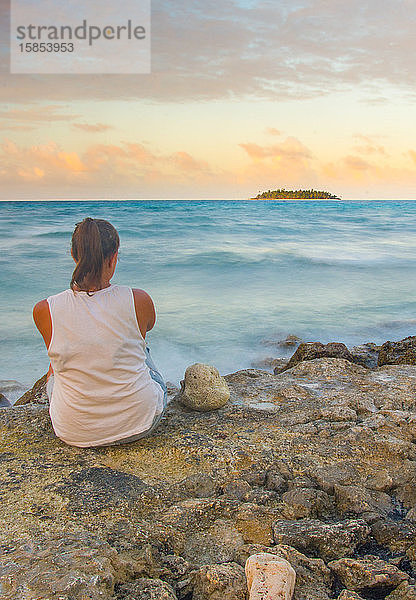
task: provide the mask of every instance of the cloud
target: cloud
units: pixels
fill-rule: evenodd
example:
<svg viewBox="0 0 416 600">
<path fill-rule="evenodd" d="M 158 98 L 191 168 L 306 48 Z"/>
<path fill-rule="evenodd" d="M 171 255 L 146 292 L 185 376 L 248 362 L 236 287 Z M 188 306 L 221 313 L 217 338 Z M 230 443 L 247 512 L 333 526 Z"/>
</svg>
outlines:
<svg viewBox="0 0 416 600">
<path fill-rule="evenodd" d="M 265 159 L 269 158 L 277 160 L 284 159 L 290 161 L 296 161 L 302 159 L 311 159 L 312 155 L 309 149 L 305 146 L 297 139 L 293 137 L 288 137 L 285 141 L 280 144 L 278 144 L 267 146 L 261 146 L 255 143 L 243 143 L 239 144 L 246 152 L 251 159 Z"/>
<path fill-rule="evenodd" d="M 346 166 L 350 169 L 352 170 L 359 171 L 367 171 L 372 169 L 373 168 L 370 163 L 364 160 L 360 157 L 350 155 L 350 156 L 345 157 L 344 161 Z"/>
<path fill-rule="evenodd" d="M 380 97 L 388 86 L 393 86 L 405 93 L 414 94 L 413 70 L 414 42 L 414 0 L 368 0 L 364 3 L 360 0 L 306 0 L 273 2 L 261 0 L 225 2 L 176 0 L 159 0 L 152 6 L 152 73 L 148 75 L 94 75 L 90 77 L 71 75 L 18 76 L 8 74 L 7 38 L 8 32 L 7 18 L 0 19 L 3 44 L 0 54 L 3 62 L 0 95 L 5 101 L 24 101 L 47 98 L 51 100 L 86 99 L 128 100 L 145 99 L 172 101 L 248 98 L 267 99 L 311 98 L 337 91 L 346 91 L 355 86 L 372 98 Z"/>
<path fill-rule="evenodd" d="M 14 121 L 35 122 L 66 121 L 74 119 L 80 116 L 75 114 L 66 112 L 66 113 L 59 112 L 64 108 L 60 105 L 35 105 L 25 109 L 19 108 L 0 110 L 0 118 L 2 119 Z"/>
<path fill-rule="evenodd" d="M 73 184 L 85 186 L 85 190 L 110 185 L 115 189 L 148 181 L 164 180 L 172 182 L 179 181 L 193 181 L 212 176 L 213 172 L 207 163 L 198 160 L 187 152 L 179 151 L 168 154 L 156 154 L 139 143 L 103 144 L 95 144 L 88 147 L 81 153 L 64 150 L 54 142 L 26 147 L 18 145 L 10 140 L 5 140 L 0 147 L 0 159 L 2 166 L 0 182 L 17 187 L 37 181 L 46 186 L 57 189 L 62 184 Z"/>
<path fill-rule="evenodd" d="M 59 121 L 66 122 L 78 118 L 79 115 L 67 112 L 62 112 L 66 107 L 59 105 L 46 105 L 37 104 L 24 108 L 6 108 L 0 111 L 0 129 L 4 130 L 25 131 L 32 130 L 41 125 L 48 123 Z"/>
<path fill-rule="evenodd" d="M 379 154 L 387 156 L 387 152 L 384 146 L 378 144 L 376 140 L 380 136 L 367 136 L 360 134 L 354 136 L 360 143 L 355 146 L 355 151 L 365 155 Z"/>
<path fill-rule="evenodd" d="M 271 127 L 269 127 L 266 129 L 266 133 L 270 135 L 277 136 L 278 136 L 282 135 L 280 131 L 275 128 Z"/>
<path fill-rule="evenodd" d="M 411 150 L 410 149 L 408 153 L 410 157 L 416 164 L 416 151 Z"/>
<path fill-rule="evenodd" d="M 112 128 L 112 126 L 110 125 L 99 123 L 94 124 L 82 123 L 74 123 L 73 122 L 72 127 L 90 133 L 98 133 L 106 131 Z"/>
</svg>

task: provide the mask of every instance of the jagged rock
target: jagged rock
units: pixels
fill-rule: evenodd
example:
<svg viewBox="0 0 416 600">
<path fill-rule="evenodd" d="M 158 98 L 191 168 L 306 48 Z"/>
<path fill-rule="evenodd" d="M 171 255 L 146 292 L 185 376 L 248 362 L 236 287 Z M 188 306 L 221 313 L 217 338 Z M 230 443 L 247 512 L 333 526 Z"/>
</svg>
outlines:
<svg viewBox="0 0 416 600">
<path fill-rule="evenodd" d="M 40 379 L 36 381 L 32 388 L 26 392 L 15 402 L 14 406 L 18 406 L 23 405 L 29 403 L 48 404 L 49 400 L 46 393 L 46 385 L 47 373 L 40 378 Z"/>
<path fill-rule="evenodd" d="M 250 468 L 244 469 L 241 472 L 241 478 L 251 485 L 263 486 L 265 483 L 266 475 L 266 471 L 260 469 L 255 465 Z"/>
<path fill-rule="evenodd" d="M 393 478 L 391 476 L 386 470 L 381 469 L 366 479 L 365 486 L 366 488 L 378 491 L 382 491 L 387 492 L 393 488 L 394 486 Z"/>
<path fill-rule="evenodd" d="M 295 488 L 286 492 L 281 496 L 284 503 L 282 510 L 283 515 L 288 519 L 292 519 L 311 518 L 331 515 L 333 511 L 333 504 L 331 499 L 326 492 L 318 489 L 304 488 Z"/>
<path fill-rule="evenodd" d="M 222 498 L 205 498 L 197 499 L 191 498 L 170 506 L 159 513 L 160 522 L 184 532 L 199 531 L 204 528 L 209 528 L 217 519 L 227 519 L 234 515 L 239 508 L 238 502 L 233 500 L 221 497 Z"/>
<path fill-rule="evenodd" d="M 225 564 L 204 565 L 195 573 L 194 580 L 194 587 L 192 600 L 245 600 L 247 592 L 247 587 L 244 569 L 238 564 L 232 562 Z"/>
<path fill-rule="evenodd" d="M 199 363 L 197 363 L 185 369 L 185 377 L 179 397 L 180 402 L 191 409 L 203 412 L 214 410 L 223 406 L 228 402 L 230 395 L 230 391 L 226 382 L 215 367 Z"/>
<path fill-rule="evenodd" d="M 378 359 L 378 366 L 403 364 L 414 365 L 416 364 L 416 336 L 410 336 L 396 342 L 387 341 L 381 346 Z"/>
<path fill-rule="evenodd" d="M 371 527 L 372 535 L 379 545 L 386 547 L 393 553 L 404 553 L 412 544 L 416 538 L 416 524 L 406 519 L 404 520 L 398 520 L 376 521 Z"/>
<path fill-rule="evenodd" d="M 416 585 L 410 585 L 407 581 L 403 581 L 392 593 L 385 597 L 385 600 L 416 600 Z"/>
<path fill-rule="evenodd" d="M 291 334 L 290 334 L 283 340 L 277 341 L 277 345 L 284 348 L 291 348 L 295 346 L 298 346 L 302 341 L 302 339 L 295 335 Z"/>
<path fill-rule="evenodd" d="M 381 347 L 373 343 L 367 343 L 360 345 L 356 346 L 350 349 L 350 352 L 353 357 L 355 362 L 364 366 L 369 369 L 374 369 L 377 367 L 378 359 L 379 352 Z"/>
<path fill-rule="evenodd" d="M 343 514 L 353 514 L 362 515 L 368 513 L 380 514 L 384 516 L 392 513 L 394 509 L 391 498 L 388 494 L 371 490 L 367 490 L 360 486 L 350 486 L 334 485 L 334 493 L 336 505 L 339 511 Z"/>
<path fill-rule="evenodd" d="M 65 445 L 53 433 L 47 407 L 34 403 L 0 410 L 0 476 L 2 483 L 2 501 L 0 505 L 0 543 L 5 559 L 27 540 L 43 544 L 42 540 L 76 538 L 86 551 L 85 533 L 108 545 L 117 553 L 109 571 L 116 573 L 116 560 L 132 564 L 133 575 L 123 567 L 113 576 L 116 587 L 137 578 L 161 579 L 171 585 L 180 599 L 192 598 L 192 571 L 206 563 L 236 560 L 248 542 L 265 544 L 249 552 L 276 552 L 288 560 L 299 574 L 294 595 L 295 600 L 328 600 L 341 590 L 323 562 L 281 545 L 273 547 L 272 523 L 280 520 L 314 518 L 335 524 L 359 517 L 374 529 L 374 535 L 356 547 L 356 553 L 375 552 L 409 573 L 416 572 L 416 544 L 408 545 L 412 513 L 416 506 L 416 365 L 387 365 L 372 371 L 342 359 L 323 358 L 303 362 L 277 376 L 265 371 L 248 369 L 225 376 L 232 395 L 223 409 L 206 413 L 188 410 L 179 403 L 171 404 L 155 435 L 125 446 L 81 449 Z M 49 550 L 42 565 L 42 577 L 54 583 L 60 572 Z M 79 594 L 72 586 L 70 600 L 82 600 L 86 575 L 82 575 Z M 35 600 L 43 595 L 25 590 L 25 600 Z M 351 421 L 336 421 L 347 407 Z M 110 582 L 101 600 L 112 594 Z M 318 555 L 318 544 L 307 551 Z M 26 574 L 22 574 L 19 585 L 25 585 Z M 393 591 L 383 587 L 383 595 Z"/>
<path fill-rule="evenodd" d="M 365 591 L 377 589 L 381 593 L 385 593 L 397 587 L 402 581 L 406 580 L 410 577 L 394 565 L 388 563 L 375 556 L 367 555 L 364 559 L 344 558 L 329 562 L 328 566 L 337 576 L 345 587 L 352 590 Z"/>
<path fill-rule="evenodd" d="M 272 468 L 267 471 L 265 482 L 265 487 L 269 490 L 274 491 L 278 493 L 284 493 L 287 489 L 287 479 L 283 476 L 281 472 L 275 468 Z"/>
<path fill-rule="evenodd" d="M 414 507 L 416 508 L 416 476 L 413 471 L 416 466 L 416 461 L 404 461 L 403 469 L 404 473 L 401 474 L 404 476 L 401 481 L 398 488 L 395 492 L 396 498 L 402 502 L 406 508 L 410 509 Z M 410 463 L 411 469 L 407 470 L 404 466 Z M 406 474 L 408 476 L 406 479 Z"/>
<path fill-rule="evenodd" d="M 416 507 L 409 510 L 406 515 L 406 519 L 416 523 Z"/>
<path fill-rule="evenodd" d="M 26 600 L 40 598 L 67 600 L 86 598 L 90 600 L 110 600 L 113 596 L 115 584 L 132 575 L 134 570 L 133 564 L 122 559 L 110 545 L 88 534 L 66 536 L 62 535 L 37 541 L 27 541 L 2 556 L 0 560 L 0 587 L 2 600 Z"/>
<path fill-rule="evenodd" d="M 414 573 L 416 573 L 416 544 L 414 544 L 406 551 L 406 555 L 410 561 L 412 568 Z"/>
<path fill-rule="evenodd" d="M 275 346 L 283 348 L 292 348 L 302 342 L 301 338 L 300 338 L 293 334 L 289 334 L 285 339 L 281 340 L 262 340 L 262 343 L 267 346 Z"/>
<path fill-rule="evenodd" d="M 289 545 L 310 556 L 319 557 L 326 561 L 335 559 L 340 556 L 349 556 L 353 554 L 356 548 L 364 543 L 370 533 L 370 529 L 364 521 L 356 520 L 348 520 L 336 523 L 325 523 L 319 520 L 303 519 L 296 521 L 278 520 L 273 525 L 274 539 L 277 544 Z"/>
<path fill-rule="evenodd" d="M 294 570 L 288 561 L 275 555 L 268 553 L 260 553 L 251 556 L 246 560 L 245 570 L 249 595 L 249 600 L 262 600 L 266 597 L 284 600 L 291 600 L 295 586 L 296 574 Z"/>
<path fill-rule="evenodd" d="M 223 492 L 225 496 L 236 499 L 240 500 L 244 500 L 249 493 L 252 489 L 250 485 L 247 481 L 243 480 L 235 480 L 225 484 L 223 487 Z"/>
<path fill-rule="evenodd" d="M 121 585 L 118 590 L 116 596 L 117 600 L 178 600 L 173 589 L 169 584 L 158 579 L 140 578 L 131 583 Z"/>
<path fill-rule="evenodd" d="M 10 401 L 1 393 L 0 394 L 0 408 L 6 407 L 10 407 L 11 405 Z"/>
<path fill-rule="evenodd" d="M 210 476 L 206 474 L 201 473 L 197 473 L 186 478 L 179 484 L 183 488 L 185 493 L 187 497 L 203 498 L 215 496 L 216 494 L 216 485 L 214 479 Z"/>
<path fill-rule="evenodd" d="M 239 508 L 236 514 L 236 525 L 243 538 L 245 543 L 254 543 L 268 545 L 273 542 L 273 534 L 272 525 L 274 521 L 282 516 L 280 511 L 275 509 L 257 505 L 252 503 L 244 503 Z"/>
<path fill-rule="evenodd" d="M 344 589 L 339 595 L 337 599 L 338 600 L 365 600 L 359 594 L 353 591 Z"/>
<path fill-rule="evenodd" d="M 323 358 L 334 358 L 343 359 L 353 363 L 357 361 L 343 343 L 332 342 L 327 344 L 323 344 L 319 342 L 308 342 L 306 343 L 301 343 L 285 367 L 281 370 L 275 371 L 276 374 L 290 369 L 300 362 L 313 360 Z"/>
<path fill-rule="evenodd" d="M 183 556 L 194 564 L 204 565 L 229 562 L 233 560 L 235 549 L 245 543 L 242 535 L 231 520 L 219 519 L 212 524 L 209 528 L 197 532 L 186 537 L 182 554 Z"/>
<path fill-rule="evenodd" d="M 285 358 L 266 357 L 264 358 L 255 360 L 251 364 L 252 367 L 256 369 L 267 369 L 273 371 L 277 369 L 279 370 L 283 369 L 286 365 L 289 359 Z"/>
<path fill-rule="evenodd" d="M 284 545 L 280 545 L 268 547 L 257 544 L 251 544 L 240 547 L 236 552 L 236 562 L 244 566 L 246 561 L 251 555 L 264 552 L 272 554 L 287 560 L 296 573 L 296 580 L 293 600 L 330 600 L 332 596 L 331 588 L 333 580 L 330 570 L 326 566 L 322 559 L 309 558 L 292 547 Z"/>
</svg>

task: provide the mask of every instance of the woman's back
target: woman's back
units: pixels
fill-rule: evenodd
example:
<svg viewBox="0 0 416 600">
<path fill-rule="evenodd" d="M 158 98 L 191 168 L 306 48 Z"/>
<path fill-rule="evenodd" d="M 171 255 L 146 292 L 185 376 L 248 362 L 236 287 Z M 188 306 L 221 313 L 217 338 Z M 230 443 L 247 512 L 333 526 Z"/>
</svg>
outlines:
<svg viewBox="0 0 416 600">
<path fill-rule="evenodd" d="M 54 373 L 54 384 L 50 407 L 51 420 L 58 436 L 67 443 L 78 446 L 102 445 L 146 431 L 150 427 L 157 413 L 161 413 L 163 409 L 163 390 L 151 377 L 146 363 L 146 345 L 138 325 L 132 289 L 125 286 L 112 285 L 91 293 L 69 289 L 47 299 L 52 321 L 52 336 L 48 351 Z"/>
</svg>

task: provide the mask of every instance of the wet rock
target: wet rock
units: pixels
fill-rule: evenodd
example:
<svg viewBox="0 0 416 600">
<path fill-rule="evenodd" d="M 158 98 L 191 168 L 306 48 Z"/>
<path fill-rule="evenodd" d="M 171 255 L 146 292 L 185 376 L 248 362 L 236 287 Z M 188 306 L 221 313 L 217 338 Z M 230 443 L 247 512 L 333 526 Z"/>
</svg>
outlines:
<svg viewBox="0 0 416 600">
<path fill-rule="evenodd" d="M 247 592 L 247 587 L 244 569 L 238 564 L 232 562 L 225 564 L 204 565 L 195 573 L 194 580 L 194 587 L 192 600 L 245 600 Z"/>
<path fill-rule="evenodd" d="M 414 365 L 416 364 L 416 336 L 410 336 L 396 342 L 387 341 L 381 346 L 378 359 L 378 366 L 403 364 Z"/>
<path fill-rule="evenodd" d="M 272 340 L 268 339 L 262 340 L 263 345 L 268 346 L 276 346 L 282 348 L 292 348 L 299 345 L 303 341 L 295 335 L 289 334 L 285 339 L 281 340 Z"/>
<path fill-rule="evenodd" d="M 264 552 L 272 554 L 287 560 L 296 573 L 296 580 L 294 594 L 293 596 L 294 600 L 330 600 L 332 597 L 332 589 L 333 579 L 330 571 L 326 566 L 322 559 L 309 558 L 292 547 L 284 545 L 280 545 L 268 547 L 257 544 L 243 546 L 236 551 L 236 561 L 243 566 L 250 555 Z"/>
<path fill-rule="evenodd" d="M 377 367 L 378 359 L 379 352 L 381 347 L 373 343 L 367 343 L 360 345 L 356 346 L 350 349 L 350 352 L 354 359 L 354 362 L 360 364 L 369 369 L 374 369 Z"/>
<path fill-rule="evenodd" d="M 140 578 L 131 583 L 122 585 L 117 589 L 116 600 L 178 600 L 172 587 L 168 584 L 158 579 Z"/>
<path fill-rule="evenodd" d="M 384 561 L 375 556 L 367 555 L 364 559 L 344 558 L 334 561 L 329 562 L 328 566 L 337 576 L 343 585 L 347 588 L 356 591 L 363 591 L 376 590 L 381 594 L 391 591 L 399 585 L 403 581 L 407 580 L 409 576 L 395 566 Z"/>
<path fill-rule="evenodd" d="M 0 408 L 6 407 L 10 407 L 11 405 L 11 404 L 7 398 L 1 392 L 0 394 Z"/>
<path fill-rule="evenodd" d="M 302 339 L 298 337 L 295 335 L 289 334 L 285 339 L 278 342 L 278 346 L 285 348 L 291 348 L 297 346 L 301 343 L 302 343 Z"/>
<path fill-rule="evenodd" d="M 273 525 L 274 539 L 276 543 L 292 546 L 301 552 L 310 556 L 319 557 L 327 561 L 342 556 L 351 556 L 359 545 L 363 545 L 371 530 L 364 521 L 356 520 L 348 520 L 335 523 L 325 523 L 319 520 L 303 519 L 296 521 L 278 520 Z"/>
<path fill-rule="evenodd" d="M 266 597 L 284 600 L 291 600 L 295 586 L 296 574 L 294 570 L 288 561 L 275 555 L 268 553 L 261 553 L 250 556 L 246 561 L 245 570 L 250 600 L 262 600 Z"/>
<path fill-rule="evenodd" d="M 26 392 L 15 402 L 14 406 L 23 405 L 29 403 L 46 404 L 50 403 L 46 393 L 46 385 L 47 373 L 40 378 L 40 379 L 36 381 L 32 388 Z"/>
<path fill-rule="evenodd" d="M 308 342 L 306 343 L 301 343 L 282 371 L 277 371 L 276 373 L 282 372 L 290 369 L 300 362 L 313 360 L 323 358 L 334 358 L 343 359 L 353 363 L 357 361 L 343 343 L 332 342 L 327 344 L 323 344 L 319 342 Z"/>
<path fill-rule="evenodd" d="M 191 409 L 203 412 L 214 410 L 224 406 L 228 401 L 230 397 L 230 391 L 226 382 L 215 367 L 199 363 L 197 363 L 185 369 L 185 377 L 179 397 L 180 402 Z"/>
<path fill-rule="evenodd" d="M 251 366 L 256 369 L 267 369 L 273 372 L 275 369 L 282 370 L 286 365 L 289 359 L 285 358 L 266 357 L 261 359 L 256 360 L 251 363 Z"/>
</svg>

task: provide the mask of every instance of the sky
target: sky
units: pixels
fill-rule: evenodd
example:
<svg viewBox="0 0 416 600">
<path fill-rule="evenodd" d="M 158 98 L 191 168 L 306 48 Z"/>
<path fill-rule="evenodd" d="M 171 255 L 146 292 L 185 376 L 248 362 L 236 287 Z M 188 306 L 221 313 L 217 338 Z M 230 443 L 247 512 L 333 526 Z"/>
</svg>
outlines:
<svg viewBox="0 0 416 600">
<path fill-rule="evenodd" d="M 416 199 L 416 132 L 415 43 L 416 13 L 414 0 L 222 0 L 152 0 L 151 74 L 38 75 L 9 73 L 9 1 L 0 0 L 0 199 L 122 198 L 143 199 L 245 199 L 271 188 L 326 190 L 347 199 Z"/>
</svg>

